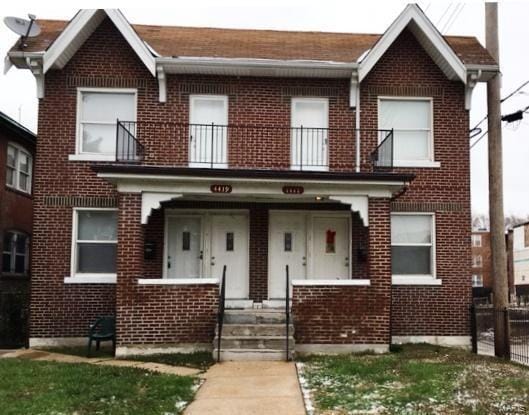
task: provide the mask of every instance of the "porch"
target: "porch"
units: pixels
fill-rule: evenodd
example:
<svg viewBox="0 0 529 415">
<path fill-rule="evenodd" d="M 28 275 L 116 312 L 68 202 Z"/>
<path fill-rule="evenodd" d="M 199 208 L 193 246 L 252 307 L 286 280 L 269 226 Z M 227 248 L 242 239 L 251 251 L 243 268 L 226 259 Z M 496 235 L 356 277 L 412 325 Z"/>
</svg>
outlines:
<svg viewBox="0 0 529 415">
<path fill-rule="evenodd" d="M 182 171 L 154 168 L 106 165 L 94 167 L 100 176 L 116 184 L 119 192 L 117 290 L 118 352 L 129 353 L 135 348 L 150 345 L 181 347 L 198 344 L 211 347 L 217 322 L 220 280 L 226 267 L 226 307 L 240 309 L 285 308 L 287 295 L 285 270 L 288 265 L 290 272 L 289 297 L 295 325 L 296 348 L 310 350 L 314 347 L 345 349 L 363 347 L 375 349 L 389 345 L 389 318 L 391 279 L 390 258 L 390 202 L 392 195 L 399 192 L 412 177 L 391 174 L 363 176 L 313 172 L 304 177 L 300 172 L 287 172 L 288 177 L 262 177 L 275 172 L 256 172 L 255 176 L 215 170 L 204 176 L 185 175 Z"/>
</svg>

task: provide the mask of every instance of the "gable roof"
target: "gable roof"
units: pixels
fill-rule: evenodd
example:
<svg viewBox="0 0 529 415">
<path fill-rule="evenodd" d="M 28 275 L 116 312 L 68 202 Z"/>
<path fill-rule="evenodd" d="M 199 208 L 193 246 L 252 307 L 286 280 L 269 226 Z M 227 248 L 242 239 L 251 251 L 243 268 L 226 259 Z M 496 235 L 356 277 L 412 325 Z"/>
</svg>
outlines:
<svg viewBox="0 0 529 415">
<path fill-rule="evenodd" d="M 397 31 L 388 36 L 389 28 L 384 35 L 369 34 L 262 30 L 208 28 L 144 25 L 130 25 L 129 36 L 136 41 L 136 51 L 152 69 L 150 58 L 161 57 L 196 57 L 242 59 L 267 59 L 274 60 L 355 63 L 370 50 L 363 62 L 367 62 L 384 39 L 390 39 Z M 452 53 L 465 65 L 497 67 L 496 62 L 475 37 L 449 36 L 442 37 L 435 29 L 437 40 L 441 39 Z M 27 46 L 23 52 L 50 52 L 64 35 L 66 27 L 71 27 L 79 13 L 71 22 L 52 20 L 37 20 L 43 31 L 38 37 L 25 39 Z M 124 26 L 126 20 L 118 10 L 105 10 L 111 19 Z M 392 26 L 401 18 L 400 25 L 405 20 L 402 16 L 409 18 L 408 14 L 414 13 L 414 19 L 409 19 L 407 23 L 417 20 L 422 13 L 407 12 L 409 5 Z M 94 14 L 98 11 L 87 11 L 95 15 L 86 20 L 91 28 L 97 23 L 97 19 L 105 18 L 103 13 Z M 19 52 L 19 42 L 10 50 Z M 76 45 L 82 40 L 82 36 L 77 39 Z M 143 46 L 138 45 L 138 38 Z M 430 29 L 427 34 L 431 36 Z"/>
<path fill-rule="evenodd" d="M 8 130 L 14 134 L 18 137 L 32 144 L 36 144 L 37 135 L 30 130 L 4 113 L 0 111 L 0 127 Z"/>
</svg>

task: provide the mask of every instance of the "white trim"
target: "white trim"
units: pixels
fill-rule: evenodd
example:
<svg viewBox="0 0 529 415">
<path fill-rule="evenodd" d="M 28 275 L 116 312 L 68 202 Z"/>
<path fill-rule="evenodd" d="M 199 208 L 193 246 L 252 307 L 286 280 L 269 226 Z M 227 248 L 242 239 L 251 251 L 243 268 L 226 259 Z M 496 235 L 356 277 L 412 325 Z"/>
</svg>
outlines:
<svg viewBox="0 0 529 415">
<path fill-rule="evenodd" d="M 157 66 L 157 75 L 159 91 L 159 102 L 164 104 L 167 100 L 167 80 L 165 72 L 163 67 L 161 66 Z"/>
<path fill-rule="evenodd" d="M 423 12 L 416 4 L 408 4 L 404 10 L 395 20 L 371 49 L 366 56 L 360 63 L 358 71 L 360 83 L 366 77 L 376 64 L 405 28 L 410 27 L 417 39 L 449 79 L 454 80 L 459 80 L 465 84 L 467 83 L 466 67 L 441 34 Z M 430 48 L 434 49 L 438 56 L 432 56 L 433 54 Z M 424 35 L 424 40 L 418 35 Z"/>
<path fill-rule="evenodd" d="M 71 154 L 69 155 L 68 156 L 68 160 L 71 161 L 116 161 L 116 156 L 114 155 L 108 155 L 100 154 L 102 155 L 92 154 Z"/>
<path fill-rule="evenodd" d="M 87 336 L 83 337 L 37 337 L 29 338 L 29 348 L 46 347 L 58 347 L 81 346 L 86 346 L 87 342 Z"/>
<path fill-rule="evenodd" d="M 293 125 L 294 116 L 296 104 L 298 103 L 309 102 L 323 104 L 324 106 L 326 127 L 322 127 L 329 129 L 329 98 L 322 97 L 317 98 L 313 97 L 292 97 L 291 100 L 290 123 L 291 128 L 290 139 L 290 170 L 301 170 L 301 168 L 294 168 L 295 164 L 293 148 L 293 142 L 292 138 L 293 128 L 301 127 Z M 326 130 L 327 133 L 325 153 L 325 166 L 310 166 L 311 168 L 303 167 L 303 171 L 329 171 L 329 143 L 328 130 Z M 320 128 L 313 126 L 303 126 L 309 129 L 312 128 Z M 300 151 L 301 163 L 303 159 L 303 155 Z"/>
<path fill-rule="evenodd" d="M 117 281 L 117 274 L 77 274 L 70 277 L 64 277 L 64 283 L 67 284 L 115 284 Z"/>
<path fill-rule="evenodd" d="M 365 352 L 372 352 L 378 354 L 386 353 L 389 352 L 389 344 L 295 344 L 295 352 L 300 355 L 323 354 L 328 355 L 345 354 Z"/>
<path fill-rule="evenodd" d="M 160 209 L 162 202 L 177 199 L 184 195 L 177 193 L 168 193 L 146 192 L 141 192 L 142 196 L 141 215 L 141 224 L 148 224 L 148 219 L 152 213 L 153 210 Z"/>
<path fill-rule="evenodd" d="M 138 285 L 194 285 L 215 284 L 219 284 L 219 280 L 216 278 L 163 278 L 159 279 L 138 279 Z"/>
<path fill-rule="evenodd" d="M 338 279 L 334 280 L 330 279 L 323 279 L 313 280 L 308 279 L 304 280 L 293 280 L 292 283 L 293 286 L 370 286 L 372 282 L 368 279 L 344 279 L 340 280 Z"/>
<path fill-rule="evenodd" d="M 62 69 L 69 59 L 93 32 L 104 18 L 103 12 L 110 18 L 118 30 L 123 36 L 152 75 L 156 76 L 156 68 L 155 59 L 144 42 L 137 34 L 130 24 L 118 9 L 85 9 L 78 12 L 44 54 L 43 58 L 44 66 L 44 73 L 53 68 L 57 68 Z M 63 59 L 65 54 L 67 54 L 67 59 Z"/>
<path fill-rule="evenodd" d="M 433 277 L 429 275 L 422 276 L 412 275 L 392 275 L 392 285 L 419 285 L 438 286 L 442 285 L 442 280 Z"/>
<path fill-rule="evenodd" d="M 116 283 L 116 273 L 79 273 L 76 271 L 77 267 L 77 243 L 79 242 L 77 238 L 78 232 L 78 212 L 83 211 L 111 211 L 118 212 L 119 208 L 100 208 L 78 207 L 72 207 L 72 222 L 71 245 L 70 270 L 70 276 L 64 279 L 65 283 Z M 115 243 L 117 246 L 118 240 L 113 241 L 101 241 L 101 243 Z M 117 230 L 118 224 L 117 223 L 116 228 Z"/>
<path fill-rule="evenodd" d="M 381 96 L 377 96 L 377 124 L 379 129 L 384 129 L 384 127 L 380 125 L 381 119 L 381 101 L 411 101 L 422 102 L 426 101 L 430 103 L 430 125 L 428 137 L 428 159 L 410 160 L 400 160 L 394 159 L 392 164 L 396 167 L 440 167 L 440 162 L 435 162 L 434 129 L 434 101 L 433 97 L 405 96 Z M 393 137 L 393 154 L 395 151 L 395 134 Z M 419 129 L 415 129 L 411 131 L 422 131 Z M 380 143 L 380 137 L 379 138 L 379 145 Z M 400 130 L 394 130 L 394 132 Z"/>
<path fill-rule="evenodd" d="M 94 120 L 86 121 L 81 120 L 82 106 L 82 99 L 83 93 L 116 94 L 133 95 L 134 103 L 134 112 L 133 119 L 124 121 L 136 121 L 137 117 L 138 95 L 138 90 L 134 88 L 117 88 L 95 87 L 77 87 L 76 121 L 75 151 L 75 155 L 69 155 L 69 160 L 82 161 L 116 161 L 115 146 L 114 144 L 114 154 L 95 153 L 85 152 L 82 151 L 82 123 L 90 123 L 99 125 L 104 124 L 113 125 L 117 126 L 115 122 L 98 122 Z"/>
<path fill-rule="evenodd" d="M 431 336 L 411 335 L 409 336 L 392 336 L 392 343 L 395 344 L 423 343 L 427 343 L 441 346 L 456 347 L 460 347 L 469 348 L 471 345 L 471 336 Z"/>
<path fill-rule="evenodd" d="M 411 243 L 407 244 L 401 243 L 394 246 L 430 246 L 431 248 L 431 275 L 392 275 L 392 284 L 397 285 L 442 285 L 442 280 L 436 278 L 437 273 L 436 266 L 436 216 L 434 212 L 390 212 L 390 222 L 392 216 L 431 216 L 431 242 L 426 244 L 416 243 Z M 390 241 L 391 247 L 394 247 L 393 242 Z"/>
<path fill-rule="evenodd" d="M 364 226 L 369 226 L 369 211 L 368 207 L 369 203 L 369 199 L 367 195 L 363 196 L 329 196 L 329 200 L 335 200 L 343 204 L 350 204 L 351 208 L 349 209 L 353 212 L 358 212 L 359 216 L 362 221 Z"/>
</svg>

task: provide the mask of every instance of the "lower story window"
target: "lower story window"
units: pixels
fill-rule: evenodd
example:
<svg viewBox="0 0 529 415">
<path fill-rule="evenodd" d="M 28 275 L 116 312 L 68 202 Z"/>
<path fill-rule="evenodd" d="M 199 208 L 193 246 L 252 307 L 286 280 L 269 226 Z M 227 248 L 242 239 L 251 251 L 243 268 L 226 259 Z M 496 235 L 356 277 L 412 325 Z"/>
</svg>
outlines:
<svg viewBox="0 0 529 415">
<path fill-rule="evenodd" d="M 475 287 L 483 287 L 483 276 L 480 274 L 473 274 L 472 277 L 472 286 Z"/>
<path fill-rule="evenodd" d="M 24 275 L 27 274 L 28 269 L 29 237 L 25 234 L 13 231 L 4 232 L 2 259 L 2 272 L 7 273 Z"/>
<path fill-rule="evenodd" d="M 95 210 L 87 209 L 76 209 L 74 212 L 74 222 L 73 239 L 74 243 L 73 252 L 73 275 L 111 275 L 116 273 L 117 235 L 117 211 L 113 209 L 99 209 Z"/>
<path fill-rule="evenodd" d="M 434 277 L 435 273 L 434 266 L 434 216 L 431 214 L 418 214 L 396 213 L 391 216 L 392 270 L 392 275 L 407 276 L 429 276 Z"/>
</svg>

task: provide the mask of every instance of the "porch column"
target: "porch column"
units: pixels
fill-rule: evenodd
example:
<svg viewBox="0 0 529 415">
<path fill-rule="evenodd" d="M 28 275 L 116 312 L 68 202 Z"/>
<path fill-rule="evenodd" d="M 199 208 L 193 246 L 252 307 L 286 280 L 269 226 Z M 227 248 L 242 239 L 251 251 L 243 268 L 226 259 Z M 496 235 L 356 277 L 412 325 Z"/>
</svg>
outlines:
<svg viewBox="0 0 529 415">
<path fill-rule="evenodd" d="M 132 306 L 134 308 L 136 279 L 142 276 L 143 270 L 143 259 L 144 239 L 143 230 L 141 222 L 141 193 L 120 193 L 119 196 L 117 260 L 116 314 L 117 326 L 117 340 L 119 344 L 126 335 L 132 330 L 130 313 Z"/>
<path fill-rule="evenodd" d="M 369 276 L 371 283 L 372 292 L 369 298 L 369 310 L 376 311 L 376 317 L 372 329 L 375 336 L 382 340 L 386 340 L 389 345 L 391 341 L 390 327 L 391 309 L 391 251 L 390 198 L 369 198 L 369 243 L 368 258 Z"/>
</svg>

